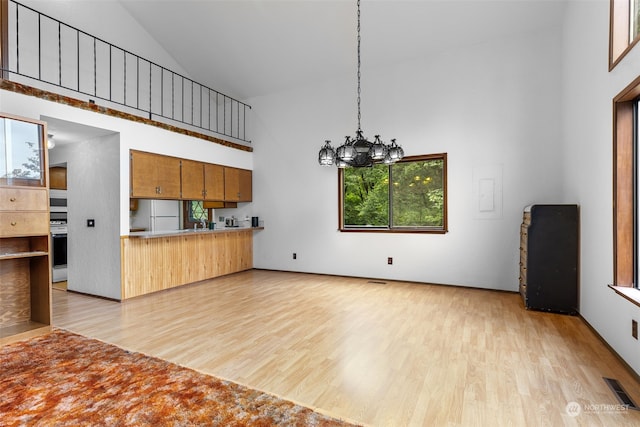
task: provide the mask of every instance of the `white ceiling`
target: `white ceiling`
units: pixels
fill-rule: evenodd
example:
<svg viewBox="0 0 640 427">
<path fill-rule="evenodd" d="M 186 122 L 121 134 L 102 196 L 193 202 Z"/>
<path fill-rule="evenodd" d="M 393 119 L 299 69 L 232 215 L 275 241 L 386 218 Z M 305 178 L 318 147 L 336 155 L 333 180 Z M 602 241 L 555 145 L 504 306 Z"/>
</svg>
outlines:
<svg viewBox="0 0 640 427">
<path fill-rule="evenodd" d="M 119 0 L 130 13 L 169 53 L 186 71 L 192 79 L 241 100 L 333 77 L 356 72 L 356 0 Z M 362 71 L 375 66 L 425 57 L 463 45 L 467 45 L 561 24 L 566 0 L 362 0 L 361 9 L 362 31 Z"/>
<path fill-rule="evenodd" d="M 105 136 L 116 133 L 114 131 L 98 128 L 69 121 L 46 116 L 41 116 L 40 119 L 47 122 L 47 132 L 58 147 L 67 144 L 86 141 Z"/>
</svg>

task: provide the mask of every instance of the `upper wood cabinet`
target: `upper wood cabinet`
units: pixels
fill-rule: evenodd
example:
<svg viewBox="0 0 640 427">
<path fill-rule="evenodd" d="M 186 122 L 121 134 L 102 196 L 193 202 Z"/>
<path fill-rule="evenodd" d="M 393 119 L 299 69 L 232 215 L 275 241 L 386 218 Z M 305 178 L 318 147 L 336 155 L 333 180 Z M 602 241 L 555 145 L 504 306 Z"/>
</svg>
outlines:
<svg viewBox="0 0 640 427">
<path fill-rule="evenodd" d="M 131 164 L 131 191 L 130 198 L 135 199 L 140 198 L 190 200 L 201 200 L 209 203 L 204 207 L 236 207 L 237 202 L 252 202 L 252 171 L 196 161 L 171 157 L 152 153 L 131 150 L 130 154 Z"/>
<path fill-rule="evenodd" d="M 225 196 L 225 201 L 238 202 L 252 202 L 252 171 L 243 169 L 225 167 L 224 170 Z"/>
<path fill-rule="evenodd" d="M 224 200 L 225 192 L 224 167 L 219 165 L 211 164 L 204 164 L 205 188 L 205 201 L 220 201 Z"/>
<path fill-rule="evenodd" d="M 224 167 L 219 165 L 205 163 L 189 160 L 182 160 L 182 199 L 187 200 L 224 201 Z"/>
<path fill-rule="evenodd" d="M 239 169 L 239 202 L 252 202 L 252 170 Z"/>
<path fill-rule="evenodd" d="M 200 162 L 188 160 L 182 160 L 181 182 L 182 188 L 182 198 L 188 200 L 203 200 L 205 193 L 204 165 Z"/>
<path fill-rule="evenodd" d="M 131 150 L 131 169 L 130 173 L 131 177 L 131 197 L 136 198 L 171 199 L 181 199 L 181 160 L 177 158 L 145 152 Z"/>
<path fill-rule="evenodd" d="M 63 167 L 56 166 L 49 169 L 50 175 L 50 188 L 52 189 L 67 190 L 67 168 Z"/>
</svg>

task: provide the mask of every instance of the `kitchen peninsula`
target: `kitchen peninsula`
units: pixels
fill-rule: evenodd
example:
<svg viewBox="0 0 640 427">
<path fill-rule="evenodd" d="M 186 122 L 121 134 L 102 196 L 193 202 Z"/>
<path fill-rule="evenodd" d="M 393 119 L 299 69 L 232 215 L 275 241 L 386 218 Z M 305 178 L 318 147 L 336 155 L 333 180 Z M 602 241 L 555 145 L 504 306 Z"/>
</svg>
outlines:
<svg viewBox="0 0 640 427">
<path fill-rule="evenodd" d="M 253 267 L 253 232 L 264 227 L 224 227 L 219 229 L 180 230 L 157 232 L 134 232 L 121 237 L 122 271 L 121 285 L 122 289 L 121 296 L 122 300 L 207 279 L 250 269 Z"/>
<path fill-rule="evenodd" d="M 253 268 L 253 232 L 263 227 L 224 227 L 213 229 L 176 229 L 182 226 L 177 207 L 179 201 L 202 200 L 204 208 L 236 208 L 238 203 L 252 202 L 252 171 L 221 165 L 196 161 L 130 149 L 130 204 L 136 212 L 144 200 L 164 204 L 165 208 L 162 213 L 152 206 L 146 214 L 150 213 L 151 223 L 140 227 L 154 231 L 136 231 L 120 237 L 121 268 L 121 286 L 120 299 L 122 300 Z M 172 202 L 177 208 L 172 212 Z"/>
</svg>

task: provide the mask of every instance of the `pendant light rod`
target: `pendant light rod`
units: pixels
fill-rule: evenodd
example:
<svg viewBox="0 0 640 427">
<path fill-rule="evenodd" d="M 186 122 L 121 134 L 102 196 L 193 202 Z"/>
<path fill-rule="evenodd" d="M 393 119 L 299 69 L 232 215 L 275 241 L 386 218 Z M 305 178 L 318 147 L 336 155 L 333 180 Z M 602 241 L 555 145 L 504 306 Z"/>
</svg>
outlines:
<svg viewBox="0 0 640 427">
<path fill-rule="evenodd" d="M 360 4 L 360 0 L 357 0 L 357 122 L 358 126 L 356 130 L 361 131 L 361 27 Z"/>
</svg>

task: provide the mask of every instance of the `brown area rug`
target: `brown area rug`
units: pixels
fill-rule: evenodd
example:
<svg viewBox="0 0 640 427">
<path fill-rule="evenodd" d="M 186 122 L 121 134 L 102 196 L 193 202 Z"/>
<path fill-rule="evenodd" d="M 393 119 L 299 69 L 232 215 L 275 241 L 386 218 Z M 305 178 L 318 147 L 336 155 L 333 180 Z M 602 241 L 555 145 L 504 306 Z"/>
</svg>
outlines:
<svg viewBox="0 0 640 427">
<path fill-rule="evenodd" d="M 271 395 L 194 371 L 159 359 L 127 351 L 105 343 L 61 330 L 55 330 L 48 335 L 0 347 L 0 426 L 237 426 L 347 426 L 351 425 Z"/>
</svg>

